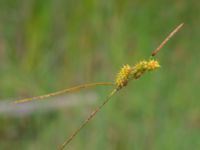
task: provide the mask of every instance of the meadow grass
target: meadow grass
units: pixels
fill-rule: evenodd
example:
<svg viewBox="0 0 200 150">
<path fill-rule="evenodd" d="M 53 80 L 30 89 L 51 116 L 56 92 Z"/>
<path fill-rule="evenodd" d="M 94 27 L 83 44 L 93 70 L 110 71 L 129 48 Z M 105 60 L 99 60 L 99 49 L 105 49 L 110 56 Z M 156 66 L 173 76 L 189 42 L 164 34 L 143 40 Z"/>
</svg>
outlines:
<svg viewBox="0 0 200 150">
<path fill-rule="evenodd" d="M 0 1 L 0 71 L 0 81 L 1 99 L 25 97 L 53 91 L 71 85 L 88 82 L 110 80 L 114 78 L 113 73 L 117 71 L 123 63 L 130 64 L 147 57 L 149 53 L 160 41 L 175 24 L 185 21 L 185 29 L 167 45 L 159 56 L 163 68 L 155 74 L 150 74 L 131 84 L 117 96 L 113 100 L 86 129 L 81 132 L 69 149 L 90 149 L 94 150 L 103 149 L 115 150 L 128 149 L 195 149 L 199 147 L 200 134 L 199 125 L 199 77 L 198 60 L 200 56 L 199 49 L 199 2 L 195 1 L 137 1 L 126 0 L 122 1 L 74 1 L 70 0 L 48 1 L 31 0 L 13 1 Z M 64 109 L 48 113 L 35 112 L 30 118 L 10 118 L 6 116 L 0 116 L 0 149 L 55 149 L 66 136 L 70 134 L 74 127 L 79 124 L 96 105 L 85 107 L 79 106 L 65 110 Z M 99 94 L 99 98 L 106 97 L 108 88 L 98 89 L 94 91 Z"/>
</svg>

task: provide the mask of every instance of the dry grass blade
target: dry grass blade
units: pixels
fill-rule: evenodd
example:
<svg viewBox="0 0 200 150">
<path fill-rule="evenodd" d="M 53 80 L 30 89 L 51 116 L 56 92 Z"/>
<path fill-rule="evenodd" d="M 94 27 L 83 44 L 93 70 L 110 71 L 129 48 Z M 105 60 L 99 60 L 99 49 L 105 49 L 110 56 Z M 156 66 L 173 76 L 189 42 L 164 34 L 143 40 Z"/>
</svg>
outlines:
<svg viewBox="0 0 200 150">
<path fill-rule="evenodd" d="M 99 82 L 95 83 L 91 83 L 80 85 L 70 88 L 65 89 L 60 91 L 55 92 L 43 95 L 34 97 L 26 98 L 14 101 L 15 104 L 23 103 L 28 102 L 35 100 L 42 100 L 49 97 L 60 95 L 66 93 L 73 92 L 86 88 L 88 88 L 96 86 L 113 86 L 114 84 L 110 82 Z"/>
<path fill-rule="evenodd" d="M 152 56 L 155 56 L 161 49 L 171 38 L 173 36 L 179 31 L 184 24 L 185 23 L 182 23 L 174 29 L 163 42 L 159 45 L 157 49 L 156 49 L 152 52 Z"/>
</svg>

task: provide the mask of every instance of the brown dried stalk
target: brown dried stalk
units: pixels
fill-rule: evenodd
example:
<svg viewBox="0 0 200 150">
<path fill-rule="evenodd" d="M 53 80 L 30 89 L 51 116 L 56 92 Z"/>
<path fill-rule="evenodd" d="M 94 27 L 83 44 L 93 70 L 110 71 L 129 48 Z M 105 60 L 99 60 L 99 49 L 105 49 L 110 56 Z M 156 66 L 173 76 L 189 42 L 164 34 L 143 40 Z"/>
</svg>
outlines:
<svg viewBox="0 0 200 150">
<path fill-rule="evenodd" d="M 179 31 L 184 24 L 185 23 L 182 23 L 174 29 L 168 36 L 169 37 L 165 38 L 165 40 L 152 52 L 152 56 L 155 56 L 162 48 L 171 38 L 173 36 Z"/>
</svg>

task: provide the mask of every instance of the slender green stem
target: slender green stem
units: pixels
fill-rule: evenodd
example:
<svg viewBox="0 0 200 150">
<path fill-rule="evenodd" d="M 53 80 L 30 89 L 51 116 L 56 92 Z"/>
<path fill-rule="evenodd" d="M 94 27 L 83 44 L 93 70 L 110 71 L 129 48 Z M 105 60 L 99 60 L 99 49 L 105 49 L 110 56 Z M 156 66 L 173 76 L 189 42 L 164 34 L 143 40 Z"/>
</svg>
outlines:
<svg viewBox="0 0 200 150">
<path fill-rule="evenodd" d="M 80 126 L 80 127 L 75 130 L 72 134 L 61 146 L 58 150 L 63 150 L 74 138 L 80 131 L 80 130 L 86 126 L 89 122 L 101 109 L 110 99 L 118 90 L 116 89 L 114 89 L 108 96 L 104 102 L 103 100 L 103 103 L 99 106 L 90 114 L 88 118 L 84 120 L 84 121 Z"/>
</svg>

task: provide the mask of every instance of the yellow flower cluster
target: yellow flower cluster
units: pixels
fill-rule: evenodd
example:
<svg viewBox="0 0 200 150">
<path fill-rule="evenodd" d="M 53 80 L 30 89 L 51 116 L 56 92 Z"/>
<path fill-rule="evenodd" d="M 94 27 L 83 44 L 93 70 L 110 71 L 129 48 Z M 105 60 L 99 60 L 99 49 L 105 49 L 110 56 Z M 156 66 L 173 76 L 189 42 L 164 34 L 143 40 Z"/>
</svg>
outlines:
<svg viewBox="0 0 200 150">
<path fill-rule="evenodd" d="M 127 82 L 128 84 L 129 77 L 131 73 L 132 69 L 128 64 L 127 64 L 123 66 L 120 71 L 117 75 L 115 83 L 118 89 L 122 88 L 122 87 L 126 86 Z"/>
<path fill-rule="evenodd" d="M 141 61 L 134 66 L 135 67 L 131 67 L 128 65 L 124 65 L 121 69 L 117 75 L 115 83 L 117 88 L 117 89 L 121 89 L 122 87 L 126 86 L 129 80 L 132 79 L 137 79 L 143 75 L 146 71 L 152 71 L 159 68 L 160 66 L 158 61 L 151 59 L 147 61 L 146 60 L 142 61 Z"/>
<path fill-rule="evenodd" d="M 158 61 L 152 59 L 148 61 L 147 70 L 150 71 L 154 70 L 161 67 L 160 66 L 160 65 Z"/>
</svg>

